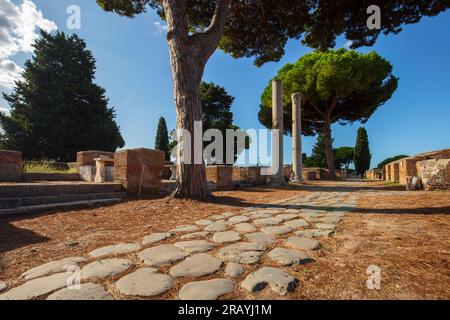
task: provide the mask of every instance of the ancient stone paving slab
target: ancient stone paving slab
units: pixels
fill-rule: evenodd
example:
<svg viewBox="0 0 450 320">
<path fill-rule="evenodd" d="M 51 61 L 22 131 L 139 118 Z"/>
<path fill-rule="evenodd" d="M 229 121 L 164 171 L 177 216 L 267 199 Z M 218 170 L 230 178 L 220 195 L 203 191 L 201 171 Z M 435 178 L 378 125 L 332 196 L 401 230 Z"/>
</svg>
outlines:
<svg viewBox="0 0 450 320">
<path fill-rule="evenodd" d="M 301 212 L 301 210 L 299 209 L 287 209 L 282 213 L 289 214 L 297 214 Z"/>
<path fill-rule="evenodd" d="M 147 245 L 155 243 L 166 239 L 173 235 L 171 234 L 173 233 L 155 233 L 145 236 L 142 242 L 143 245 Z"/>
<path fill-rule="evenodd" d="M 0 282 L 0 293 L 7 289 L 7 286 L 5 282 L 1 281 Z"/>
<path fill-rule="evenodd" d="M 303 250 L 315 250 L 320 248 L 320 245 L 318 241 L 311 239 L 307 238 L 293 237 L 289 237 L 285 242 L 285 244 L 289 247 L 296 249 Z"/>
<path fill-rule="evenodd" d="M 177 242 L 173 245 L 179 248 L 188 253 L 196 253 L 205 252 L 209 251 L 213 249 L 215 245 L 212 243 L 208 241 L 204 240 L 190 240 L 192 241 L 187 241 Z"/>
<path fill-rule="evenodd" d="M 254 242 L 255 242 L 264 246 L 270 245 L 271 244 L 275 242 L 276 240 L 275 236 L 262 232 L 257 232 L 255 233 L 245 234 L 245 236 L 249 241 Z"/>
<path fill-rule="evenodd" d="M 58 273 L 47 276 L 34 279 L 30 280 L 19 286 L 11 289 L 8 291 L 0 295 L 0 300 L 26 300 L 33 299 L 52 292 L 59 289 L 63 288 L 67 285 L 67 281 L 70 274 L 66 272 Z"/>
<path fill-rule="evenodd" d="M 241 240 L 240 234 L 234 231 L 227 231 L 223 232 L 218 232 L 213 235 L 213 241 L 217 243 L 227 243 L 239 241 Z"/>
<path fill-rule="evenodd" d="M 250 218 L 246 216 L 240 215 L 236 216 L 234 216 L 228 219 L 230 220 L 227 220 L 234 224 L 239 223 L 241 223 L 250 221 Z"/>
<path fill-rule="evenodd" d="M 264 267 L 248 275 L 241 285 L 245 289 L 249 292 L 254 293 L 264 289 L 268 284 L 271 290 L 280 295 L 284 295 L 294 290 L 297 284 L 297 280 L 286 272 L 281 269 L 270 267 Z"/>
<path fill-rule="evenodd" d="M 256 263 L 260 260 L 262 252 L 267 248 L 264 244 L 253 242 L 242 242 L 240 243 L 236 243 L 220 249 L 218 253 L 219 258 L 225 261 L 246 264 L 252 264 Z"/>
<path fill-rule="evenodd" d="M 321 229 L 334 229 L 336 226 L 333 224 L 322 223 L 318 223 L 314 226 L 316 226 L 316 228 Z"/>
<path fill-rule="evenodd" d="M 295 229 L 309 227 L 310 225 L 306 220 L 302 219 L 294 219 L 296 220 L 291 220 L 284 223 L 284 225 L 285 225 L 291 228 Z"/>
<path fill-rule="evenodd" d="M 156 270 L 152 268 L 143 268 L 129 274 L 122 278 L 116 283 L 116 287 L 119 291 L 121 293 L 125 295 L 132 296 L 150 297 L 159 295 L 166 292 L 172 288 L 173 284 L 173 278 L 166 274 L 156 273 Z"/>
<path fill-rule="evenodd" d="M 282 221 L 287 221 L 292 220 L 298 218 L 298 214 L 288 213 L 282 213 L 284 214 L 279 214 L 275 216 L 278 218 L 280 218 L 284 220 Z"/>
<path fill-rule="evenodd" d="M 169 264 L 180 260 L 185 258 L 188 254 L 173 245 L 161 245 L 155 247 L 149 248 L 142 251 L 138 254 L 138 258 L 145 264 L 151 266 L 161 266 Z"/>
<path fill-rule="evenodd" d="M 208 254 L 203 253 L 199 253 L 187 258 L 182 262 L 176 265 L 170 269 L 170 275 L 174 277 L 199 277 L 208 275 L 212 274 L 216 272 L 221 268 L 222 264 L 222 260 L 215 258 Z"/>
<path fill-rule="evenodd" d="M 301 237 L 310 238 L 315 238 L 324 237 L 326 238 L 330 236 L 334 233 L 334 230 L 316 229 L 306 229 L 308 230 L 304 230 L 296 231 L 295 234 Z"/>
<path fill-rule="evenodd" d="M 215 221 L 213 221 L 209 219 L 200 219 L 202 220 L 198 220 L 194 223 L 200 226 L 206 226 L 211 224 Z"/>
<path fill-rule="evenodd" d="M 187 234 L 181 236 L 180 239 L 185 240 L 189 240 L 193 239 L 204 238 L 208 237 L 211 233 L 212 232 L 204 231 L 198 231 L 200 232 L 196 232 Z"/>
<path fill-rule="evenodd" d="M 169 231 L 169 232 L 178 233 L 182 233 L 195 232 L 199 230 L 200 228 L 199 226 L 195 225 L 180 225 L 182 226 L 177 226 L 177 227 Z"/>
<path fill-rule="evenodd" d="M 284 219 L 277 217 L 271 217 L 267 218 L 257 219 L 253 221 L 257 226 L 262 226 L 277 225 L 284 221 L 282 220 Z"/>
<path fill-rule="evenodd" d="M 217 221 L 219 222 L 214 222 L 214 223 L 209 225 L 204 228 L 204 231 L 217 232 L 227 231 L 229 228 L 229 224 L 225 222 L 221 221 Z"/>
<path fill-rule="evenodd" d="M 229 262 L 226 266 L 225 271 L 225 275 L 229 277 L 235 278 L 241 275 L 244 271 L 244 269 L 240 264 L 232 262 Z"/>
<path fill-rule="evenodd" d="M 33 268 L 27 271 L 20 276 L 26 280 L 29 280 L 49 275 L 56 273 L 66 272 L 68 267 L 80 263 L 87 261 L 87 259 L 83 257 L 70 257 L 59 260 L 50 262 Z"/>
<path fill-rule="evenodd" d="M 221 214 L 214 214 L 216 215 L 212 215 L 207 218 L 215 221 L 216 221 L 224 219 L 228 218 L 226 217 L 228 216 Z"/>
<path fill-rule="evenodd" d="M 273 214 L 272 213 L 258 212 L 259 213 L 254 213 L 249 216 L 253 219 L 261 219 L 273 217 Z"/>
<path fill-rule="evenodd" d="M 279 264 L 283 266 L 293 265 L 297 265 L 309 263 L 315 260 L 309 256 L 305 253 L 290 249 L 280 248 L 275 248 L 269 252 L 268 255 L 269 258 L 275 261 Z"/>
<path fill-rule="evenodd" d="M 125 259 L 120 259 L 115 258 L 111 259 L 105 259 L 93 262 L 88 264 L 81 269 L 81 277 L 83 280 L 90 279 L 102 279 L 119 274 L 125 271 L 130 268 L 133 264 L 131 260 Z"/>
<path fill-rule="evenodd" d="M 268 234 L 276 235 L 280 235 L 289 233 L 293 231 L 290 227 L 284 226 L 267 226 L 269 227 L 265 227 L 261 228 L 261 231 Z"/>
<path fill-rule="evenodd" d="M 111 255 L 116 255 L 134 252 L 139 250 L 141 249 L 141 245 L 137 243 L 122 243 L 120 244 L 107 246 L 100 248 L 94 250 L 89 253 L 89 256 L 97 258 L 106 256 Z"/>
<path fill-rule="evenodd" d="M 201 281 L 195 282 L 191 282 L 184 285 L 180 291 L 179 296 L 180 300 L 216 300 L 221 296 L 233 292 L 235 289 L 235 283 L 233 280 L 225 279 L 214 279 L 212 280 Z"/>
<path fill-rule="evenodd" d="M 79 289 L 73 289 L 65 288 L 54 293 L 48 296 L 46 300 L 113 300 L 113 298 L 100 284 L 92 283 L 85 283 L 81 284 Z"/>
<path fill-rule="evenodd" d="M 255 226 L 253 224 L 249 223 L 240 223 L 235 225 L 234 226 L 234 230 L 241 233 L 255 232 L 257 230 Z"/>
</svg>

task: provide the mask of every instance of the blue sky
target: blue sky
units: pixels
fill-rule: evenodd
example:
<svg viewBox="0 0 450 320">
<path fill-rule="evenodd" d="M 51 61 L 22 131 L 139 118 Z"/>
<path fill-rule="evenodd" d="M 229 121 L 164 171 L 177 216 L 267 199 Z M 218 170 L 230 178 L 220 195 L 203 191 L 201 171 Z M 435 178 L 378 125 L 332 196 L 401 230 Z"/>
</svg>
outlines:
<svg viewBox="0 0 450 320">
<path fill-rule="evenodd" d="M 73 4 L 81 7 L 81 30 L 75 30 L 85 41 L 97 60 L 97 71 L 96 82 L 105 88 L 111 104 L 117 111 L 117 117 L 127 148 L 142 147 L 153 147 L 158 119 L 162 116 L 166 118 L 169 130 L 175 126 L 175 115 L 168 50 L 164 32 L 157 23 L 161 20 L 151 11 L 132 19 L 124 18 L 112 13 L 103 12 L 92 0 L 33 0 L 38 10 L 42 11 L 44 18 L 55 23 L 60 31 L 74 32 L 66 29 L 67 7 Z M 402 154 L 411 154 L 450 147 L 450 10 L 437 17 L 425 18 L 418 24 L 405 26 L 403 32 L 398 35 L 382 36 L 374 47 L 358 50 L 364 52 L 375 50 L 394 65 L 394 74 L 400 78 L 399 87 L 391 100 L 381 107 L 365 125 L 369 135 L 373 166 L 387 157 Z M 293 62 L 311 50 L 292 40 L 286 47 L 286 54 L 280 62 L 267 64 L 260 68 L 254 67 L 252 59 L 234 59 L 217 50 L 206 67 L 204 81 L 212 81 L 223 86 L 236 98 L 233 108 L 235 123 L 242 128 L 262 128 L 257 118 L 261 92 L 280 67 L 289 62 Z M 335 146 L 354 146 L 358 123 L 346 126 L 333 125 Z M 18 50 L 7 58 L 20 67 L 31 54 L 25 50 Z M 291 162 L 291 138 L 285 137 L 285 162 Z M 314 137 L 303 137 L 304 151 L 309 154 L 315 141 Z M 343 47 L 346 39 L 339 39 L 337 47 Z M 7 108 L 6 102 L 0 99 L 0 107 Z M 14 5 L 22 4 L 22 0 L 11 0 Z"/>
</svg>

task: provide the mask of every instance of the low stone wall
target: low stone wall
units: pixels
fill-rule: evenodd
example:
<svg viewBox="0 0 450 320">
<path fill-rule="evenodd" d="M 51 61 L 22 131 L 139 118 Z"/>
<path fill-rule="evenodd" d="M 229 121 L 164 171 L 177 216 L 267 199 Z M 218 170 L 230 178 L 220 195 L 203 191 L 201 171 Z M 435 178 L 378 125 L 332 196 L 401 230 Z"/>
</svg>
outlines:
<svg viewBox="0 0 450 320">
<path fill-rule="evenodd" d="M 260 185 L 266 184 L 267 182 L 267 176 L 263 175 L 261 175 L 261 167 L 251 166 L 253 167 L 233 167 L 233 181 L 249 183 L 255 186 Z"/>
<path fill-rule="evenodd" d="M 0 150 L 0 182 L 15 182 L 21 180 L 22 166 L 22 153 L 17 151 L 4 150 Z"/>
<path fill-rule="evenodd" d="M 96 166 L 96 161 L 93 159 L 98 158 L 99 158 L 100 155 L 106 156 L 110 158 L 114 158 L 114 152 L 100 151 L 81 151 L 77 153 L 77 165 L 78 167 L 87 166 Z"/>
<path fill-rule="evenodd" d="M 80 175 L 78 174 L 68 174 L 48 173 L 22 173 L 22 178 L 21 176 L 22 181 L 28 181 L 26 182 L 35 181 L 80 181 L 81 179 Z"/>
<path fill-rule="evenodd" d="M 216 190 L 229 190 L 234 186 L 233 181 L 233 166 L 226 166 L 207 166 L 206 169 L 207 182 L 212 182 L 216 185 Z"/>
<path fill-rule="evenodd" d="M 129 195 L 137 195 L 140 193 L 141 195 L 159 193 L 161 189 L 161 173 L 164 169 L 165 165 L 165 157 L 164 152 L 156 150 L 144 149 L 129 149 L 116 152 L 114 158 L 114 173 L 115 181 L 121 183 Z"/>
<path fill-rule="evenodd" d="M 383 180 L 383 170 L 381 169 L 370 169 L 372 170 L 367 170 L 364 175 L 365 179 L 374 180 Z"/>
<path fill-rule="evenodd" d="M 315 171 L 311 171 L 303 169 L 302 172 L 303 179 L 310 181 L 315 180 L 317 180 L 317 172 Z"/>
<path fill-rule="evenodd" d="M 417 169 L 417 175 L 422 179 L 422 183 L 425 190 L 446 190 L 450 189 L 450 159 L 432 159 L 420 161 L 416 163 Z"/>
</svg>

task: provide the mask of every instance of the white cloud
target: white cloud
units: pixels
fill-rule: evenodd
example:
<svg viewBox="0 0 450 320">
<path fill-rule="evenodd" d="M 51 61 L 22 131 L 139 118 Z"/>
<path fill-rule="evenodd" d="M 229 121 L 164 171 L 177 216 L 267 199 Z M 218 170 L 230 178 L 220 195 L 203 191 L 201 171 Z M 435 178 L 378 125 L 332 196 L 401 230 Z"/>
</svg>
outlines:
<svg viewBox="0 0 450 320">
<path fill-rule="evenodd" d="M 166 24 L 159 21 L 155 22 L 153 22 L 153 24 L 155 28 L 156 31 L 154 32 L 157 34 L 166 33 L 168 29 L 167 25 Z"/>
<path fill-rule="evenodd" d="M 54 22 L 44 18 L 43 14 L 36 6 L 32 0 L 23 0 L 21 4 L 17 5 L 13 4 L 10 0 L 0 0 L 0 87 L 10 89 L 13 85 L 15 80 L 19 79 L 22 68 L 9 59 L 7 59 L 20 52 L 30 53 L 33 49 L 32 45 L 39 35 L 37 30 L 40 28 L 48 32 L 56 30 L 57 26 Z"/>
<path fill-rule="evenodd" d="M 5 113 L 3 114 L 9 115 L 10 113 L 9 109 L 1 107 L 0 108 L 0 113 Z"/>
<path fill-rule="evenodd" d="M 0 60 L 0 88 L 11 89 L 14 87 L 14 82 L 17 80 L 21 79 L 21 75 L 23 71 L 23 68 L 19 66 L 14 62 L 10 60 L 6 59 L 4 60 Z"/>
<path fill-rule="evenodd" d="M 344 45 L 344 48 L 348 49 L 347 50 L 351 49 L 351 45 L 352 47 L 353 41 L 351 40 L 347 40 Z"/>
</svg>

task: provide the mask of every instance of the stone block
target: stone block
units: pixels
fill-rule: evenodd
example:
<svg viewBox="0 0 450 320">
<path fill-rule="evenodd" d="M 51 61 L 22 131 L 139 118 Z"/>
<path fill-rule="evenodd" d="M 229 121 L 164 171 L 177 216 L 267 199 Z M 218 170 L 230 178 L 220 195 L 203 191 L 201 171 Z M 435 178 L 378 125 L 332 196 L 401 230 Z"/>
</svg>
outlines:
<svg viewBox="0 0 450 320">
<path fill-rule="evenodd" d="M 0 182 L 16 182 L 21 180 L 22 168 L 22 153 L 17 151 L 4 150 L 0 150 Z"/>
<path fill-rule="evenodd" d="M 267 176 L 261 174 L 261 167 L 253 166 L 251 167 L 233 167 L 233 180 L 238 182 L 242 182 L 249 183 L 255 186 L 260 185 L 267 183 Z"/>
<path fill-rule="evenodd" d="M 213 182 L 216 186 L 216 190 L 230 190 L 233 186 L 233 166 L 227 166 L 221 165 L 219 166 L 207 166 L 206 170 L 207 182 Z"/>
<path fill-rule="evenodd" d="M 132 195 L 145 194 L 152 194 L 160 192 L 162 186 L 160 177 L 165 165 L 164 156 L 165 158 L 164 152 L 158 150 L 142 149 L 130 149 L 118 151 L 115 153 L 114 170 L 114 181 L 121 183 L 127 192 Z"/>
<path fill-rule="evenodd" d="M 95 168 L 96 162 L 94 159 L 101 157 L 99 156 L 105 156 L 110 158 L 114 158 L 114 152 L 100 151 L 81 151 L 77 153 L 77 163 L 78 167 L 85 166 L 94 166 Z"/>
</svg>

